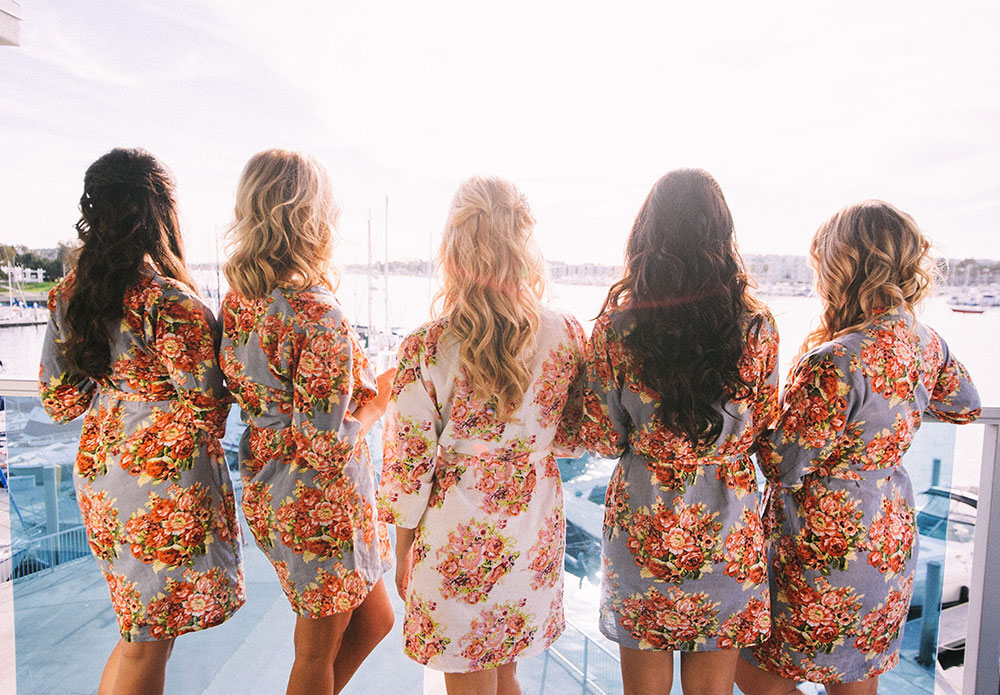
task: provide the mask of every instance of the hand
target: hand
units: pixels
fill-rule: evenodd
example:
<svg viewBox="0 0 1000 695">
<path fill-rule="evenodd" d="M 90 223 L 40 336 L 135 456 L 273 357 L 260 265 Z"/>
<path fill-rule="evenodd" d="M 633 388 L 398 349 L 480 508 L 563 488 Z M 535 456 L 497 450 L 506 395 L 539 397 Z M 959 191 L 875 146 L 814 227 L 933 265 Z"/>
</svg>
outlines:
<svg viewBox="0 0 1000 695">
<path fill-rule="evenodd" d="M 406 600 L 406 592 L 409 585 L 412 574 L 412 552 L 409 552 L 404 561 L 397 560 L 395 575 L 395 583 L 399 597 L 405 602 Z"/>
<path fill-rule="evenodd" d="M 377 395 L 352 414 L 362 425 L 362 434 L 367 433 L 371 427 L 385 413 L 391 393 L 391 384 L 396 372 L 396 368 L 391 368 L 378 375 L 376 380 L 377 388 Z"/>
<path fill-rule="evenodd" d="M 415 530 L 396 526 L 396 541 L 395 545 L 396 565 L 395 580 L 397 591 L 401 599 L 406 600 L 406 592 L 412 576 L 413 566 L 413 547 L 415 539 Z"/>
<path fill-rule="evenodd" d="M 384 412 L 390 396 L 392 383 L 398 369 L 394 367 L 386 370 L 376 377 L 377 391 L 377 395 L 373 402 L 377 402 L 381 406 L 381 410 Z"/>
</svg>

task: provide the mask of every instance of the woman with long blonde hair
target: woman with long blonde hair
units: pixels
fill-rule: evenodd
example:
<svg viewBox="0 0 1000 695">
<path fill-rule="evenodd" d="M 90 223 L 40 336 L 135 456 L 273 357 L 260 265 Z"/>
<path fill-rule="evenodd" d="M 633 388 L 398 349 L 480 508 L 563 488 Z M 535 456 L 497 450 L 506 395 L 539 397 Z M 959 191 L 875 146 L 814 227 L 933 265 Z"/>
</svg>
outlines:
<svg viewBox="0 0 1000 695">
<path fill-rule="evenodd" d="M 242 506 L 257 543 L 274 566 L 296 618 L 294 637 L 295 657 L 287 688 L 288 695 L 337 694 L 393 624 L 393 613 L 381 575 L 392 566 L 388 530 L 375 516 L 375 477 L 364 435 L 385 409 L 392 369 L 376 378 L 358 338 L 334 294 L 331 265 L 334 231 L 339 209 L 325 170 L 313 157 L 274 148 L 251 157 L 240 178 L 230 235 L 234 249 L 224 269 L 232 289 L 223 302 L 222 367 L 248 425 L 240 444 L 240 469 L 244 484 Z"/>
<path fill-rule="evenodd" d="M 625 695 L 668 695 L 672 687 L 674 652 L 679 651 L 682 692 L 703 695 L 732 694 L 739 648 L 762 642 L 769 626 L 764 534 L 759 521 L 757 484 L 751 455 L 776 406 L 778 333 L 768 308 L 755 299 L 736 245 L 733 218 L 718 182 L 704 169 L 677 169 L 657 180 L 636 216 L 627 244 L 623 277 L 611 287 L 588 343 L 586 407 L 582 436 L 588 450 L 619 460 L 608 484 L 602 553 L 601 632 L 619 645 Z"/>
<path fill-rule="evenodd" d="M 897 665 L 899 646 L 913 588 L 917 542 L 913 490 L 902 459 L 925 415 L 957 425 L 974 421 L 980 413 L 978 394 L 965 369 L 934 331 L 917 321 L 915 312 L 934 287 L 930 244 L 911 217 L 887 203 L 871 199 L 842 209 L 818 228 L 810 252 L 823 309 L 819 327 L 808 336 L 791 371 L 774 429 L 760 446 L 770 502 L 764 513 L 772 544 L 770 563 L 772 631 L 765 644 L 743 651 L 736 682 L 747 695 L 796 693 L 799 681 L 821 682 L 829 695 L 875 695 L 880 674 Z"/>
<path fill-rule="evenodd" d="M 534 222 L 524 195 L 508 180 L 474 177 L 462 184 L 454 196 L 440 247 L 439 262 L 443 280 L 438 317 L 410 334 L 402 344 L 387 417 L 383 471 L 379 499 L 380 518 L 396 526 L 397 590 L 406 603 L 403 650 L 413 660 L 444 672 L 448 694 L 513 695 L 520 693 L 515 662 L 547 648 L 563 631 L 562 584 L 565 524 L 556 452 L 576 450 L 581 409 L 583 330 L 572 316 L 544 307 L 545 270 L 532 235 Z"/>
</svg>

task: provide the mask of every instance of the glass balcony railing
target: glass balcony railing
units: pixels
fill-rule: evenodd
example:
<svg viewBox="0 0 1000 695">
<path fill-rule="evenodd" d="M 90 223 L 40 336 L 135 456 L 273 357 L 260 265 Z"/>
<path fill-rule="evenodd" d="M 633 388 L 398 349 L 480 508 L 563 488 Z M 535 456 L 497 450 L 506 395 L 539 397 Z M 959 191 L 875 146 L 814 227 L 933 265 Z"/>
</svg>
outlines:
<svg viewBox="0 0 1000 695">
<path fill-rule="evenodd" d="M 118 637 L 105 583 L 88 551 L 72 486 L 72 469 L 81 424 L 54 425 L 40 408 L 33 380 L 0 380 L 6 407 L 6 456 L 0 455 L 6 488 L 0 491 L 0 645 L 14 645 L 13 655 L 0 648 L 0 691 L 13 693 L 94 692 L 104 660 Z M 996 694 L 1000 688 L 1000 606 L 987 591 L 1000 574 L 1000 480 L 1000 408 L 987 408 L 978 425 L 962 427 L 926 422 L 905 459 L 917 498 L 920 545 L 913 601 L 904 632 L 900 665 L 881 679 L 880 692 L 943 693 Z M 587 458 L 560 462 L 565 484 L 568 536 L 566 587 L 567 631 L 549 651 L 519 664 L 524 693 L 621 693 L 617 647 L 597 633 L 600 539 L 604 489 L 614 462 Z M 270 565 L 251 543 L 244 547 L 249 601 L 226 625 L 179 639 L 168 669 L 168 693 L 282 692 L 291 662 L 292 616 Z M 444 692 L 439 674 L 426 672 L 403 655 L 401 644 L 402 605 L 394 597 L 398 626 L 365 663 L 345 693 L 368 693 L 376 687 L 385 695 Z M 234 410 L 223 447 L 234 453 L 241 426 Z M 820 693 L 820 687 L 804 686 L 805 692 Z"/>
</svg>

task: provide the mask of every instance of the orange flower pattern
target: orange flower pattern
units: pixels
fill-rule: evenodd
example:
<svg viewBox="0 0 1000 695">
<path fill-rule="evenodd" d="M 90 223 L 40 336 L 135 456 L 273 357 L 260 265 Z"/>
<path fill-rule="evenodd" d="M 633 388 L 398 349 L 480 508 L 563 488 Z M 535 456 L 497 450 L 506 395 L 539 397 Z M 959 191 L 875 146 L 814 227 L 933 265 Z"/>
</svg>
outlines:
<svg viewBox="0 0 1000 695">
<path fill-rule="evenodd" d="M 358 337 L 332 293 L 322 286 L 299 292 L 281 286 L 263 299 L 248 300 L 231 291 L 223 301 L 222 369 L 248 423 L 240 448 L 240 470 L 244 485 L 242 507 L 257 544 L 273 564 L 294 612 L 304 617 L 323 617 L 357 608 L 392 562 L 387 526 L 375 519 L 375 475 L 360 424 L 352 413 L 376 396 L 374 375 Z"/>
<path fill-rule="evenodd" d="M 775 549 L 770 569 L 773 628 L 770 640 L 757 648 L 743 650 L 743 657 L 767 670 L 789 678 L 826 683 L 856 682 L 876 676 L 897 664 L 902 629 L 911 599 L 917 539 L 912 486 L 902 460 L 925 414 L 947 422 L 961 424 L 974 421 L 980 414 L 979 397 L 966 371 L 935 332 L 900 309 L 881 311 L 870 324 L 811 350 L 793 366 L 773 432 L 762 439 L 760 452 L 770 491 L 764 522 Z"/>
<path fill-rule="evenodd" d="M 221 624 L 245 602 L 240 543 L 231 482 L 218 438 L 223 435 L 230 402 L 215 351 L 219 330 L 213 314 L 184 285 L 146 270 L 124 296 L 124 316 L 110 333 L 112 362 L 109 374 L 98 382 L 74 375 L 64 356 L 66 306 L 73 291 L 76 276 L 71 272 L 49 294 L 50 317 L 40 367 L 40 395 L 45 409 L 56 421 L 66 422 L 86 412 L 76 461 L 74 481 L 89 544 L 107 581 L 123 639 L 141 641 L 162 639 Z M 164 598 L 192 572 L 212 577 L 213 609 L 207 611 L 192 601 L 171 602 L 169 620 L 163 613 Z"/>
<path fill-rule="evenodd" d="M 533 379 L 518 409 L 505 421 L 498 417 L 493 399 L 474 394 L 460 368 L 457 343 L 448 339 L 447 317 L 422 326 L 403 341 L 386 421 L 383 467 L 378 500 L 379 517 L 389 523 L 416 530 L 413 566 L 404 621 L 405 653 L 417 662 L 448 672 L 469 672 L 498 666 L 540 652 L 558 638 L 564 627 L 562 596 L 565 525 L 557 455 L 578 455 L 582 393 L 584 337 L 581 326 L 572 317 L 545 308 L 541 316 L 535 346 L 528 363 Z"/>
<path fill-rule="evenodd" d="M 715 442 L 701 447 L 665 428 L 658 415 L 659 396 L 641 382 L 639 367 L 624 345 L 631 326 L 625 312 L 613 312 L 598 318 L 587 346 L 587 378 L 581 434 L 588 451 L 620 459 L 610 478 L 605 501 L 600 629 L 609 639 L 633 649 L 703 651 L 738 648 L 760 643 L 767 635 L 770 618 L 765 559 L 765 534 L 759 518 L 756 474 L 750 455 L 777 408 L 777 329 L 769 313 L 757 331 L 748 331 L 739 371 L 750 387 L 745 398 L 720 405 L 724 428 Z"/>
</svg>

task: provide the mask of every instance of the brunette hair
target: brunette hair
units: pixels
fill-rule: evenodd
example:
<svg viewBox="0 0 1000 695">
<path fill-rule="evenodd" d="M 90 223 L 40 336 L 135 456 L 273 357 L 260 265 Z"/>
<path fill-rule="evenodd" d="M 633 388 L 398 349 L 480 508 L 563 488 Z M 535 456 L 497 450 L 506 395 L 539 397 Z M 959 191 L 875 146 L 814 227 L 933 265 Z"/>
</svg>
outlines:
<svg viewBox="0 0 1000 695">
<path fill-rule="evenodd" d="M 921 231 L 912 217 L 888 203 L 877 200 L 868 200 L 843 208 L 821 225 L 813 237 L 810 249 L 811 261 L 817 274 L 816 287 L 824 305 L 819 328 L 808 334 L 799 355 L 818 345 L 869 323 L 881 311 L 901 307 L 912 316 L 920 302 L 932 292 L 937 272 L 931 253 L 931 244 Z"/>
<path fill-rule="evenodd" d="M 62 345 L 71 370 L 95 379 L 108 375 L 111 367 L 111 348 L 108 332 L 108 323 L 123 318 L 125 292 L 137 283 L 144 269 L 150 267 L 164 276 L 178 280 L 194 291 L 195 282 L 186 268 L 178 219 L 174 179 L 168 168 L 149 152 L 141 149 L 116 148 L 96 160 L 86 171 L 80 205 L 81 217 L 75 226 L 81 243 L 66 313 L 67 338 Z"/>
<path fill-rule="evenodd" d="M 448 315 L 449 331 L 458 339 L 460 365 L 472 391 L 485 399 L 496 397 L 498 416 L 505 417 L 517 409 L 532 381 L 528 361 L 533 352 L 547 280 L 543 261 L 532 235 L 534 221 L 525 196 L 511 183 L 501 178 L 475 176 L 464 182 L 454 196 L 440 247 L 439 260 L 444 284 L 437 295 L 438 313 Z"/>
<path fill-rule="evenodd" d="M 642 383 L 659 395 L 658 417 L 667 428 L 698 446 L 712 443 L 722 431 L 723 419 L 719 405 L 735 398 L 745 398 L 751 387 L 741 376 L 740 365 L 748 332 L 760 330 L 764 308 L 750 293 L 751 283 L 735 243 L 733 219 L 719 184 L 702 169 L 680 169 L 669 172 L 656 182 L 639 211 L 627 243 L 623 277 L 611 286 L 600 313 L 619 311 L 628 319 L 622 323 L 624 347 L 637 364 Z"/>
<path fill-rule="evenodd" d="M 300 291 L 321 284 L 334 290 L 329 274 L 337 272 L 331 266 L 335 230 L 340 211 L 325 168 L 314 157 L 298 152 L 272 148 L 255 155 L 247 163 L 241 175 L 237 191 L 234 219 L 228 230 L 232 252 L 223 269 L 229 284 L 244 298 L 264 298 L 281 283 Z"/>
</svg>

